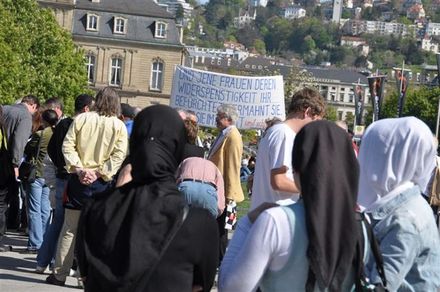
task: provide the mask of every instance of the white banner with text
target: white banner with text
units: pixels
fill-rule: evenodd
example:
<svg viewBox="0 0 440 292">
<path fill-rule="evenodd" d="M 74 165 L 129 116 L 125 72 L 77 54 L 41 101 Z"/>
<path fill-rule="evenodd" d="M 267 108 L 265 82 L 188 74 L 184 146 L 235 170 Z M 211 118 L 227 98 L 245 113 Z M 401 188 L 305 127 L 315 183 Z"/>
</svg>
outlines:
<svg viewBox="0 0 440 292">
<path fill-rule="evenodd" d="M 239 117 L 236 124 L 239 129 L 265 129 L 265 119 L 275 117 L 285 120 L 284 89 L 283 79 L 282 76 L 257 76 L 259 77 L 229 75 L 195 69 L 181 66 L 177 66 L 174 74 L 170 102 L 170 106 L 174 108 L 180 108 L 194 111 L 198 118 L 198 122 L 200 126 L 215 127 L 216 125 L 215 119 L 217 111 L 217 107 L 222 104 L 230 104 L 235 105 L 239 113 Z"/>
</svg>

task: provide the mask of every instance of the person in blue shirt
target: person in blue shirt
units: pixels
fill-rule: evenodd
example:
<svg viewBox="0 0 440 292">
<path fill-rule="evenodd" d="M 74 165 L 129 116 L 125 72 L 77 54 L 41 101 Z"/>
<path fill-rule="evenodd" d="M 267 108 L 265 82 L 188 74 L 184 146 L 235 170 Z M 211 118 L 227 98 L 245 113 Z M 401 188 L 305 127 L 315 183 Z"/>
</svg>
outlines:
<svg viewBox="0 0 440 292">
<path fill-rule="evenodd" d="M 136 114 L 135 115 L 135 110 L 133 107 L 126 103 L 121 103 L 121 119 L 124 123 L 126 125 L 128 136 L 130 137 L 132 131 L 133 125 L 133 120 Z"/>
<path fill-rule="evenodd" d="M 360 170 L 359 193 L 358 203 L 371 218 L 374 233 L 379 243 L 384 262 L 384 267 L 388 291 L 438 291 L 440 284 L 440 241 L 433 214 L 429 205 L 420 192 L 426 188 L 435 165 L 435 159 L 436 152 L 431 131 L 425 123 L 414 117 L 406 117 L 394 119 L 383 119 L 370 125 L 363 137 L 359 156 Z M 367 264 L 373 284 L 380 280 L 373 264 Z"/>
</svg>

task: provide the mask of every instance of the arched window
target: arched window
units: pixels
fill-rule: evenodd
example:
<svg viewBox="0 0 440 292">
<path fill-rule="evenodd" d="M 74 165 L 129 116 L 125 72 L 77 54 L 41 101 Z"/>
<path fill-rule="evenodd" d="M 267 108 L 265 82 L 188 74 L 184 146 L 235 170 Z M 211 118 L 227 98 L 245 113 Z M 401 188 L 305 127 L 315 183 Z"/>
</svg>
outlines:
<svg viewBox="0 0 440 292">
<path fill-rule="evenodd" d="M 163 77 L 164 65 L 163 61 L 159 59 L 155 59 L 152 64 L 151 71 L 151 75 L 150 90 L 160 91 L 162 90 L 163 82 Z"/>
<path fill-rule="evenodd" d="M 115 86 L 121 86 L 122 82 L 122 67 L 123 61 L 121 57 L 116 57 L 118 56 L 111 58 L 110 75 L 110 85 Z"/>
</svg>

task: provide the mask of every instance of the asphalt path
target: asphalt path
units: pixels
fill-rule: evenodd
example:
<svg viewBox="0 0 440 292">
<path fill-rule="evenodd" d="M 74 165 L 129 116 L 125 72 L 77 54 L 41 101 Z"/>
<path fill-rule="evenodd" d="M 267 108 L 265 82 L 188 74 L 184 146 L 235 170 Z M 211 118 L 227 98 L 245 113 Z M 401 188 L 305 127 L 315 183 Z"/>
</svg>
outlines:
<svg viewBox="0 0 440 292">
<path fill-rule="evenodd" d="M 26 249 L 27 237 L 23 234 L 8 231 L 4 240 L 5 245 L 10 246 L 12 250 L 8 252 L 0 252 L 0 292 L 52 292 L 75 291 L 83 291 L 78 285 L 77 279 L 73 277 L 67 277 L 66 284 L 64 287 L 46 284 L 45 281 L 46 277 L 50 274 L 50 270 L 46 270 L 45 274 L 39 274 L 35 272 L 36 264 L 36 255 L 22 253 Z M 218 291 L 214 287 L 211 291 L 212 292 Z"/>
</svg>

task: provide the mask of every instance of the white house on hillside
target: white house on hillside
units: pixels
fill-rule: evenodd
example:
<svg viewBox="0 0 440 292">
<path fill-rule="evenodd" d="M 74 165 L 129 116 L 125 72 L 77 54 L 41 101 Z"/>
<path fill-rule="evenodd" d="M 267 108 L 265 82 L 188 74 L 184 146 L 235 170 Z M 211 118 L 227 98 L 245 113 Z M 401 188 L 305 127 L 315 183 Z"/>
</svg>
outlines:
<svg viewBox="0 0 440 292">
<path fill-rule="evenodd" d="M 429 37 L 430 36 L 440 35 L 440 23 L 435 23 L 431 22 L 427 24 L 426 29 L 426 33 Z"/>
<path fill-rule="evenodd" d="M 433 41 L 432 38 L 426 37 L 422 39 L 421 46 L 422 50 L 431 52 L 438 53 L 439 45 L 439 44 Z"/>
<path fill-rule="evenodd" d="M 288 19 L 298 19 L 306 16 L 306 10 L 304 9 L 300 6 L 296 5 L 291 5 L 293 6 L 288 6 L 284 11 L 284 17 Z"/>
</svg>

